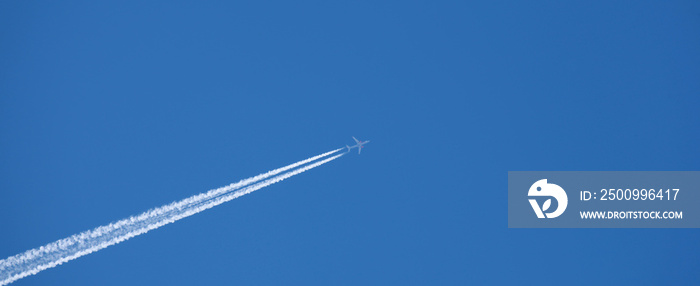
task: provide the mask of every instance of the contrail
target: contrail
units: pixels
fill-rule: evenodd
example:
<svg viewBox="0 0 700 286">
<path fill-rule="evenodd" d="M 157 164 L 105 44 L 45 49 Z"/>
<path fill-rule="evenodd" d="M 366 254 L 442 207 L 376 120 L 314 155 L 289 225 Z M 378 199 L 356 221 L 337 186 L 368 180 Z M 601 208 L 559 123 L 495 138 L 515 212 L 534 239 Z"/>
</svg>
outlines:
<svg viewBox="0 0 700 286">
<path fill-rule="evenodd" d="M 0 261 L 0 271 L 7 267 L 12 265 L 17 262 L 30 260 L 37 256 L 54 251 L 67 248 L 79 241 L 104 235 L 117 229 L 121 229 L 127 225 L 135 224 L 177 210 L 181 210 L 189 205 L 198 203 L 236 189 L 291 169 L 327 156 L 343 149 L 339 148 L 277 169 L 252 177 L 242 180 L 238 182 L 203 193 L 163 206 L 149 210 L 139 215 L 101 226 L 90 231 L 80 233 L 44 246 L 38 249 L 33 249 L 26 252 L 21 255 L 10 257 L 3 261 Z"/>
<path fill-rule="evenodd" d="M 25 277 L 107 247 L 181 219 L 221 204 L 319 166 L 344 155 L 344 153 L 336 155 L 280 175 L 276 175 L 335 153 L 343 148 L 340 148 L 296 163 L 261 174 L 221 188 L 216 189 L 178 201 L 108 225 L 99 227 L 25 252 L 0 261 L 0 285 L 5 285 Z"/>
</svg>

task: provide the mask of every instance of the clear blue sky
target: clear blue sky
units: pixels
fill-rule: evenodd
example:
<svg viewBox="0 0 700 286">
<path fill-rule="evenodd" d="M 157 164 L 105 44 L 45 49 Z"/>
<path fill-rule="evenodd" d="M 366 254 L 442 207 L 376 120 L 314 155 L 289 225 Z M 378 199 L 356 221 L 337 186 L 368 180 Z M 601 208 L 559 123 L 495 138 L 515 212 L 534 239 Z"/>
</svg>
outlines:
<svg viewBox="0 0 700 286">
<path fill-rule="evenodd" d="M 507 170 L 700 170 L 700 4 L 695 1 L 487 1 L 483 3 L 423 1 L 281 2 L 263 1 L 186 2 L 100 1 L 3 1 L 0 5 L 0 256 L 4 258 L 52 241 L 351 143 L 351 136 L 371 140 L 361 155 L 352 154 L 296 177 L 128 241 L 21 280 L 16 285 L 495 285 L 562 283 L 572 285 L 700 285 L 700 229 L 507 229 Z"/>
</svg>

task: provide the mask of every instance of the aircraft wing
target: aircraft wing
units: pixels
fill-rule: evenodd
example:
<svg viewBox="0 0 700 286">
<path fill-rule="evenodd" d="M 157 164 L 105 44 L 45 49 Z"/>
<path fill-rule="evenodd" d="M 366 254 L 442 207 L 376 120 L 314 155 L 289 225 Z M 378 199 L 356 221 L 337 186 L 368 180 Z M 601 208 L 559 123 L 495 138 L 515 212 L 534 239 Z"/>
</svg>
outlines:
<svg viewBox="0 0 700 286">
<path fill-rule="evenodd" d="M 362 149 L 362 146 L 358 146 L 358 154 L 360 154 Z"/>
<path fill-rule="evenodd" d="M 353 138 L 356 143 L 360 143 L 360 141 L 353 136 L 352 138 Z"/>
</svg>

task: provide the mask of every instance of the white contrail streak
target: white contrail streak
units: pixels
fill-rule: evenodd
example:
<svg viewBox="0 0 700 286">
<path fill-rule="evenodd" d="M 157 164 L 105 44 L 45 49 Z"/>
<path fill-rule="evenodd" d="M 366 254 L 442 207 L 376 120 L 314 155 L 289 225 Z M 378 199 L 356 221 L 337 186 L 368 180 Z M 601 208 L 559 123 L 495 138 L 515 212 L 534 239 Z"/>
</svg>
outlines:
<svg viewBox="0 0 700 286">
<path fill-rule="evenodd" d="M 306 171 L 326 163 L 343 155 L 339 154 L 280 175 L 278 174 L 338 152 L 341 148 L 277 169 L 241 181 L 230 185 L 200 194 L 145 212 L 139 216 L 135 216 L 88 231 L 39 247 L 0 261 L 0 285 L 5 285 L 27 276 L 32 275 L 44 270 L 118 243 L 133 237 L 221 204 Z"/>
<path fill-rule="evenodd" d="M 335 150 L 300 161 L 262 174 L 242 180 L 238 182 L 203 193 L 163 206 L 149 210 L 137 216 L 135 216 L 105 225 L 46 245 L 40 248 L 30 250 L 20 255 L 10 257 L 0 262 L 0 271 L 19 262 L 30 260 L 37 256 L 43 255 L 58 250 L 68 248 L 77 242 L 107 234 L 117 229 L 120 229 L 128 225 L 139 223 L 157 216 L 161 216 L 167 213 L 185 208 L 190 205 L 204 201 L 247 185 L 316 160 L 337 152 L 343 148 L 340 148 Z"/>
</svg>

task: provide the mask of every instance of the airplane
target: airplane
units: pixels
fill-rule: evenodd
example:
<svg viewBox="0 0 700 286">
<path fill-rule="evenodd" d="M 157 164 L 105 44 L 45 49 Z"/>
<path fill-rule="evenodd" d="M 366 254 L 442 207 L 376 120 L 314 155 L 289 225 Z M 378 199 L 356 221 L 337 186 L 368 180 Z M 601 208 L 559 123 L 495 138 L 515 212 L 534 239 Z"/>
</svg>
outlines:
<svg viewBox="0 0 700 286">
<path fill-rule="evenodd" d="M 346 145 L 347 150 L 348 149 L 347 153 L 348 152 L 353 148 L 358 148 L 358 153 L 359 155 L 361 151 L 364 147 L 363 145 L 370 142 L 369 140 L 365 141 L 361 141 L 357 139 L 354 137 L 352 137 L 356 143 L 357 144 L 352 146 Z"/>
</svg>

